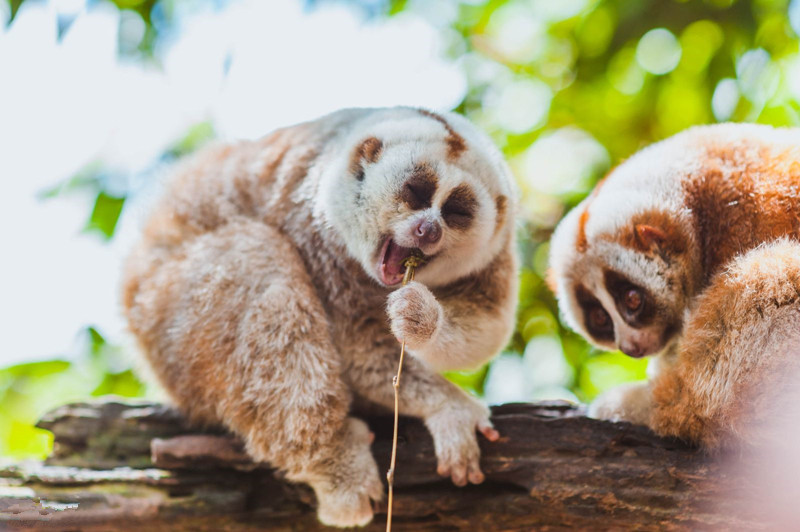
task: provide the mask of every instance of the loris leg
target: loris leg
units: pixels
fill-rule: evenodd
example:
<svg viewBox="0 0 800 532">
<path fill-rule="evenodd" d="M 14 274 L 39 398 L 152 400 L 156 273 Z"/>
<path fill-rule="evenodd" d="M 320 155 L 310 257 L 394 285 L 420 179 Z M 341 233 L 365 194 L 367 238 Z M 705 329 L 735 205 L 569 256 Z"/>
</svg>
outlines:
<svg viewBox="0 0 800 532">
<path fill-rule="evenodd" d="M 128 313 L 131 324 L 160 379 L 177 404 L 197 422 L 221 423 L 242 437 L 251 456 L 286 471 L 288 478 L 309 483 L 317 493 L 319 518 L 326 524 L 342 526 L 365 525 L 372 517 L 371 499 L 381 499 L 383 488 L 370 448 L 370 433 L 364 423 L 348 416 L 350 393 L 341 378 L 341 360 L 329 337 L 327 320 L 300 259 L 292 244 L 277 230 L 255 222 L 241 220 L 187 242 L 184 249 L 160 260 L 156 249 L 146 250 L 128 278 Z"/>
<path fill-rule="evenodd" d="M 637 424 L 649 425 L 653 408 L 652 395 L 652 382 L 648 380 L 643 382 L 636 382 L 624 384 L 611 389 L 598 396 L 590 405 L 587 413 L 589 417 L 614 421 L 626 421 Z M 654 376 L 668 370 L 675 362 L 676 355 L 672 346 L 668 351 L 650 360 L 647 372 L 649 376 Z"/>
<path fill-rule="evenodd" d="M 593 401 L 588 410 L 588 417 L 613 421 L 626 421 L 637 424 L 649 424 L 652 410 L 652 393 L 650 382 L 635 382 L 621 385 L 604 392 Z"/>
<path fill-rule="evenodd" d="M 763 430 L 773 415 L 780 411 L 785 384 L 797 379 L 800 336 L 800 244 L 785 239 L 748 252 L 736 260 L 728 270 L 718 275 L 702 295 L 686 326 L 677 364 L 654 381 L 651 425 L 655 431 L 713 447 L 733 437 L 753 442 L 768 435 Z"/>
</svg>

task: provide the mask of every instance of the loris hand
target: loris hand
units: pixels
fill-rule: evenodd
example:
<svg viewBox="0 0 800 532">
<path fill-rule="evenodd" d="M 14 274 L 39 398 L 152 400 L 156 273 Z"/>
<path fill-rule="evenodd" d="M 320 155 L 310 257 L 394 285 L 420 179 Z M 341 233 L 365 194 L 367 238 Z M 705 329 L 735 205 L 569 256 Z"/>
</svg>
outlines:
<svg viewBox="0 0 800 532">
<path fill-rule="evenodd" d="M 401 341 L 405 341 L 408 348 L 413 350 L 422 348 L 435 338 L 442 326 L 444 315 L 442 307 L 427 287 L 417 281 L 411 281 L 407 285 L 396 290 L 389 295 L 387 309 L 391 324 L 392 333 Z"/>
<path fill-rule="evenodd" d="M 443 476 L 449 476 L 457 486 L 463 486 L 468 483 L 479 484 L 485 479 L 479 465 L 480 451 L 477 440 L 476 429 L 482 433 L 489 441 L 497 441 L 500 435 L 493 427 L 489 418 L 490 413 L 487 407 L 463 393 L 459 393 L 458 396 L 447 402 L 424 420 L 433 438 L 438 463 L 437 472 Z"/>
</svg>

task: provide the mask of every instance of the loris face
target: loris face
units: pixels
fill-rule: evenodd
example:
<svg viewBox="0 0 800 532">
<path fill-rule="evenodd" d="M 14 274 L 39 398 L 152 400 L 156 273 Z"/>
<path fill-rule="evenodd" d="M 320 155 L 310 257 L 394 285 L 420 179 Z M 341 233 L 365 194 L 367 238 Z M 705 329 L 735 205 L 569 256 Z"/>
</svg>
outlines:
<svg viewBox="0 0 800 532">
<path fill-rule="evenodd" d="M 648 270 L 656 269 L 656 264 L 629 264 L 621 268 L 616 264 L 595 260 L 587 260 L 593 265 L 583 264 L 578 269 L 588 271 L 580 278 L 570 279 L 565 288 L 564 303 L 569 306 L 577 323 L 576 329 L 585 331 L 587 338 L 597 345 L 606 349 L 618 349 L 631 356 L 637 358 L 663 351 L 681 330 L 681 316 L 676 310 L 675 302 L 669 293 L 657 289 L 647 280 Z"/>
<path fill-rule="evenodd" d="M 492 147 L 465 122 L 451 116 L 446 118 L 423 111 L 406 109 L 379 122 L 364 127 L 364 132 L 351 137 L 347 167 L 323 180 L 322 197 L 326 218 L 339 232 L 352 256 L 357 259 L 368 274 L 385 286 L 395 286 L 401 283 L 405 269 L 403 261 L 416 250 L 424 255 L 425 261 L 416 271 L 415 278 L 428 286 L 441 286 L 483 268 L 502 246 L 510 223 L 513 191 L 508 171 Z"/>
<path fill-rule="evenodd" d="M 612 191 L 603 190 L 574 209 L 560 224 L 551 242 L 551 272 L 562 313 L 569 326 L 583 334 L 592 344 L 605 349 L 618 349 L 635 358 L 664 352 L 678 338 L 691 293 L 685 237 L 677 223 L 656 210 L 637 212 L 629 216 L 624 215 L 626 204 Z M 613 213 L 604 209 L 615 204 Z"/>
</svg>

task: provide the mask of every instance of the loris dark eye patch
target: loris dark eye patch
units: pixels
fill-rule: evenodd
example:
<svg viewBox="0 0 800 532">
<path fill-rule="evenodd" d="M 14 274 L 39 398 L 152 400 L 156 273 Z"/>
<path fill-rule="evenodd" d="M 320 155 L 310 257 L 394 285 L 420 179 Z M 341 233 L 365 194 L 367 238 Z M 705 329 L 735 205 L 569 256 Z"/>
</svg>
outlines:
<svg viewBox="0 0 800 532">
<path fill-rule="evenodd" d="M 617 308 L 622 318 L 630 325 L 637 328 L 651 324 L 655 320 L 657 313 L 657 308 L 652 297 L 647 290 L 631 281 L 626 277 L 614 271 L 607 270 L 603 273 L 607 291 L 614 299 Z"/>
<path fill-rule="evenodd" d="M 437 187 L 438 179 L 434 170 L 428 164 L 420 164 L 415 167 L 400 192 L 400 200 L 414 210 L 418 210 L 429 208 L 432 204 L 432 199 Z"/>
<path fill-rule="evenodd" d="M 467 184 L 462 184 L 455 188 L 448 197 L 441 209 L 443 219 L 449 226 L 459 229 L 466 229 L 471 226 L 477 206 L 477 199 L 471 188 Z"/>
<path fill-rule="evenodd" d="M 614 341 L 614 336 L 613 321 L 608 313 L 597 298 L 587 289 L 583 285 L 579 285 L 576 289 L 576 299 L 582 309 L 584 324 L 588 333 L 597 341 L 603 342 Z"/>
</svg>

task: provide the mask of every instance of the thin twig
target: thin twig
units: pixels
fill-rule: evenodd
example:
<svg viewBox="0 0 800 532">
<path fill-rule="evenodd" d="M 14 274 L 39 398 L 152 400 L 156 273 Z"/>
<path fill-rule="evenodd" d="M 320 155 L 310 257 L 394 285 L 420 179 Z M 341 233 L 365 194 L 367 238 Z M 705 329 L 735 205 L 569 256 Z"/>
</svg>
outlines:
<svg viewBox="0 0 800 532">
<path fill-rule="evenodd" d="M 388 502 L 386 532 L 391 532 L 392 520 L 393 494 L 393 484 L 395 468 L 397 448 L 399 413 L 399 391 L 400 379 L 402 370 L 406 343 L 404 339 L 401 345 L 401 349 L 397 373 L 393 378 L 392 383 L 394 390 L 394 426 L 392 444 L 390 467 L 387 473 L 388 489 Z M 402 283 L 403 286 L 414 279 L 414 271 L 422 262 L 422 258 L 418 255 L 410 255 L 404 262 L 406 268 Z"/>
</svg>

